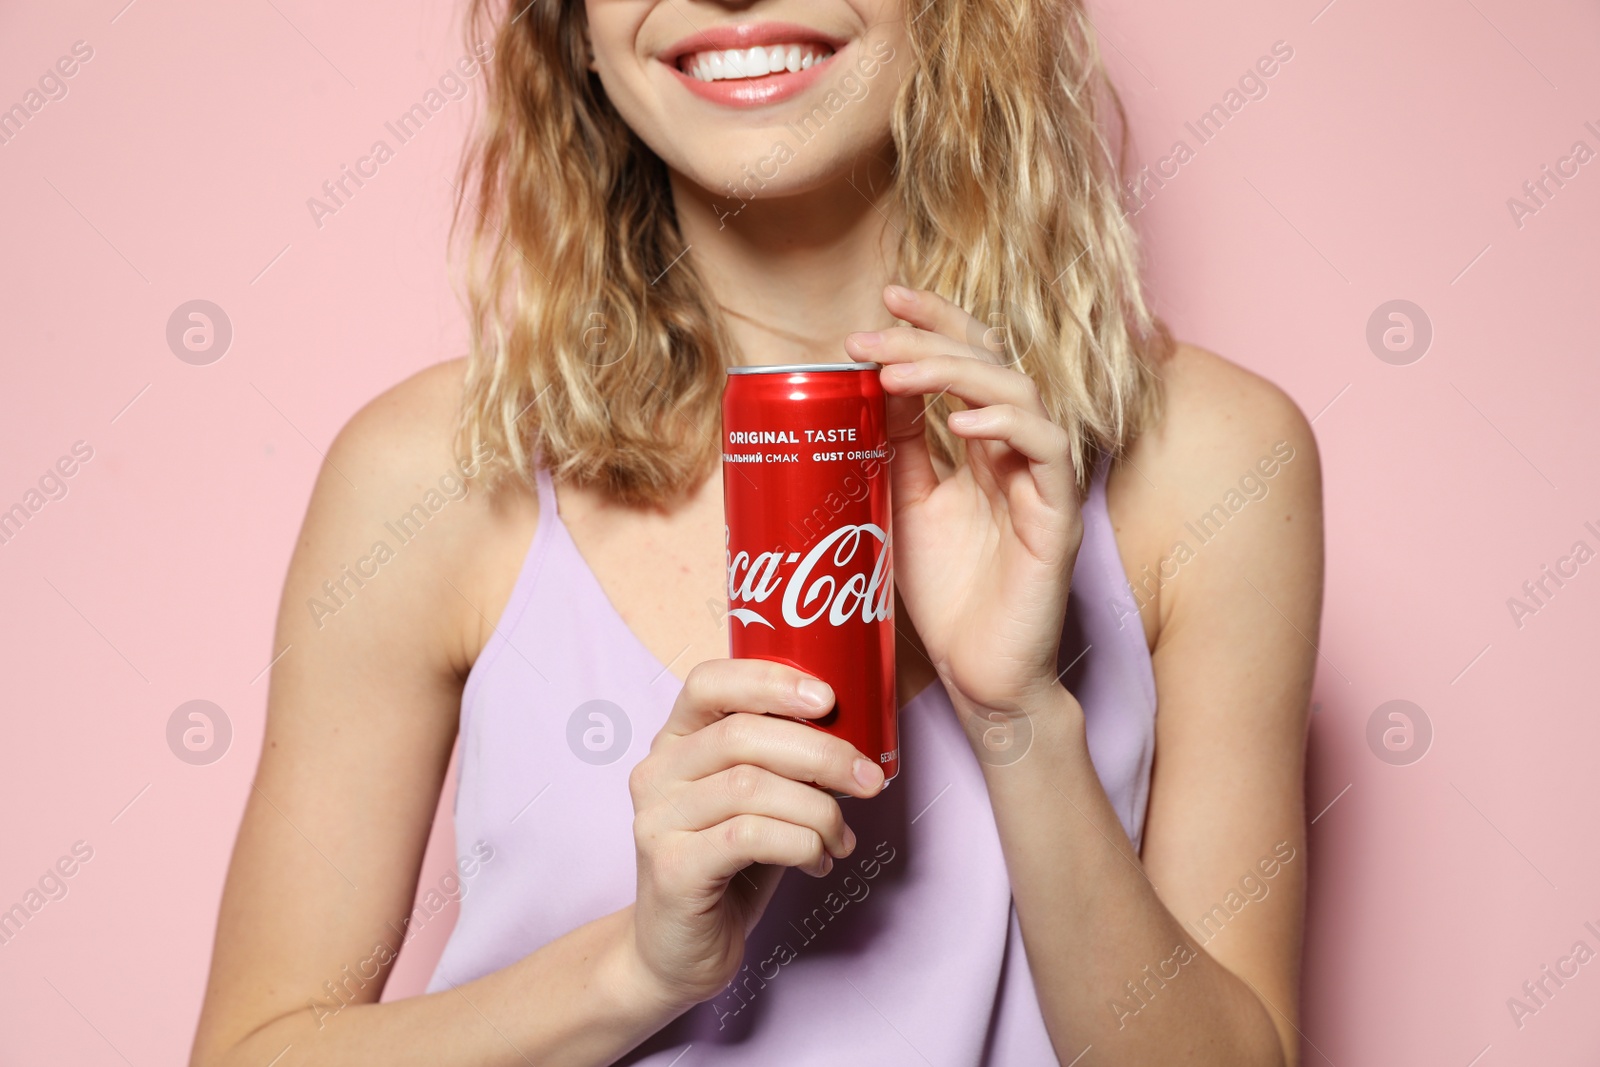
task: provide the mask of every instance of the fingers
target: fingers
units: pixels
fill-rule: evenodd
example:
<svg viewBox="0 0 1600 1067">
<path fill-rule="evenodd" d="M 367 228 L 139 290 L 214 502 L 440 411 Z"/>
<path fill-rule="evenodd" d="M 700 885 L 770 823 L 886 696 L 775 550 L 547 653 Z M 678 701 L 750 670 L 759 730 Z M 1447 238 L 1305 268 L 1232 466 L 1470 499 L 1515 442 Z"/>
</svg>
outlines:
<svg viewBox="0 0 1600 1067">
<path fill-rule="evenodd" d="M 819 679 L 781 663 L 753 659 L 704 661 L 691 671 L 659 736 L 680 737 L 692 734 L 735 712 L 815 718 L 827 714 L 834 704 L 834 696 L 830 687 Z"/>
<path fill-rule="evenodd" d="M 1051 419 L 1034 380 L 1014 367 L 1002 364 L 1003 351 L 987 342 L 989 333 L 963 309 L 933 292 L 888 286 L 884 295 L 886 307 L 912 326 L 848 335 L 845 348 L 853 357 L 881 363 L 880 381 L 890 398 L 890 434 L 896 448 L 894 495 L 897 511 L 924 498 L 939 484 L 927 454 L 919 396 L 950 394 L 966 405 L 968 411 L 951 413 L 948 424 L 954 434 L 970 440 L 984 440 L 1006 445 L 1027 459 L 1040 501 L 1051 507 L 1069 506 L 1075 491 L 1068 434 Z"/>
<path fill-rule="evenodd" d="M 849 855 L 857 844 L 832 793 L 867 797 L 884 788 L 883 770 L 846 742 L 790 716 L 820 717 L 833 707 L 833 692 L 817 679 L 784 664 L 749 659 L 708 661 L 692 670 L 666 724 L 629 776 L 636 845 L 653 876 L 685 891 L 726 880 L 752 863 L 793 866 L 819 877 L 832 869 L 834 858 Z"/>
<path fill-rule="evenodd" d="M 797 868 L 815 877 L 825 876 L 833 868 L 833 858 L 828 854 L 821 836 L 815 830 L 777 819 L 748 813 L 735 816 L 697 835 L 704 872 L 712 879 L 725 881 L 755 862 Z"/>
<path fill-rule="evenodd" d="M 1066 431 L 1046 417 L 1006 403 L 951 413 L 947 421 L 952 433 L 969 440 L 1000 441 L 1027 459 L 1032 479 L 1041 502 L 1051 509 L 1062 509 L 1076 504 L 1076 479 L 1070 460 L 1070 442 Z"/>
<path fill-rule="evenodd" d="M 1037 388 L 1028 376 L 1017 370 L 992 364 L 973 357 L 948 354 L 949 341 L 908 330 L 885 331 L 877 361 L 886 365 L 879 376 L 887 393 L 899 396 L 947 392 L 973 408 L 1009 403 L 1042 416 L 1047 412 Z"/>
<path fill-rule="evenodd" d="M 848 742 L 800 722 L 764 716 L 732 715 L 680 741 L 671 755 L 671 776 L 691 780 L 707 777 L 741 764 L 755 765 L 794 781 L 853 796 L 868 797 L 880 792 L 884 781 L 881 767 L 861 754 Z"/>
<path fill-rule="evenodd" d="M 885 304 L 914 325 L 875 332 L 850 333 L 844 347 L 852 357 L 885 365 L 880 377 L 887 392 L 900 396 L 949 392 L 971 407 L 1008 403 L 1041 413 L 1046 412 L 1037 388 L 1029 377 L 1014 367 L 1003 365 L 992 348 L 973 342 L 986 336 L 977 320 L 953 303 L 929 291 L 917 291 L 908 298 L 891 295 L 910 292 L 891 285 L 885 292 Z"/>
<path fill-rule="evenodd" d="M 937 487 L 939 481 L 926 441 L 925 404 L 920 396 L 908 390 L 902 396 L 889 392 L 880 372 L 880 381 L 885 384 L 887 396 L 887 433 L 891 449 L 890 470 L 893 502 L 897 510 L 918 502 Z M 882 335 L 850 334 L 845 341 L 846 353 L 860 361 L 876 361 L 876 352 L 882 347 L 863 340 L 867 336 L 877 337 Z"/>
<path fill-rule="evenodd" d="M 971 356 L 949 354 L 950 340 L 907 327 L 882 332 L 872 358 L 884 365 L 879 377 L 890 400 L 890 437 L 896 449 L 892 485 L 896 511 L 918 503 L 937 488 L 938 480 L 926 448 L 923 395 L 948 393 L 963 402 L 969 411 L 952 413 L 948 425 L 957 436 L 1012 444 L 1033 463 L 1050 467 L 1033 471 L 1041 499 L 1051 506 L 1063 506 L 1070 496 L 1070 442 L 1065 432 L 1050 419 L 1034 381 L 1020 371 Z"/>
<path fill-rule="evenodd" d="M 884 289 L 884 305 L 899 318 L 934 334 L 941 334 L 953 339 L 963 339 L 982 345 L 990 356 L 999 358 L 1004 357 L 998 346 L 985 344 L 994 334 L 960 306 L 929 290 L 914 290 L 892 284 Z"/>
<path fill-rule="evenodd" d="M 884 291 L 885 306 L 914 326 L 897 327 L 874 333 L 854 333 L 845 338 L 846 352 L 854 358 L 883 364 L 880 380 L 888 396 L 889 437 L 895 453 L 891 466 L 892 494 L 897 512 L 917 504 L 937 488 L 939 481 L 926 442 L 925 404 L 921 398 L 928 394 L 951 394 L 971 408 L 1007 403 L 1043 414 L 1045 409 L 1033 381 L 1015 368 L 1002 365 L 1003 351 L 982 343 L 992 334 L 961 308 L 931 292 L 906 290 L 892 285 Z"/>
<path fill-rule="evenodd" d="M 891 448 L 890 470 L 892 503 L 896 512 L 920 502 L 939 485 L 939 477 L 933 465 L 926 437 L 926 403 L 920 395 L 900 396 L 889 394 L 887 400 L 888 435 Z"/>
<path fill-rule="evenodd" d="M 1002 442 L 1034 463 L 1043 464 L 1066 469 L 1070 443 L 1066 430 L 1044 416 L 1023 410 L 1011 404 L 997 404 L 981 408 L 952 412 L 947 419 L 953 433 L 964 438 Z"/>
<path fill-rule="evenodd" d="M 846 824 L 838 802 L 823 791 L 750 764 L 739 764 L 688 784 L 673 797 L 670 805 L 659 805 L 651 811 L 650 822 L 660 822 L 663 830 L 705 831 L 744 814 L 767 817 L 813 830 L 819 835 L 828 854 L 841 859 L 855 850 L 855 836 Z"/>
<path fill-rule="evenodd" d="M 991 349 L 979 343 L 978 322 L 968 316 L 973 328 L 968 332 L 940 333 L 913 326 L 895 326 L 872 332 L 859 332 L 848 334 L 845 341 L 846 350 L 860 359 L 868 359 L 885 364 L 912 360 L 938 354 L 957 354 L 991 367 L 1016 369 Z"/>
</svg>

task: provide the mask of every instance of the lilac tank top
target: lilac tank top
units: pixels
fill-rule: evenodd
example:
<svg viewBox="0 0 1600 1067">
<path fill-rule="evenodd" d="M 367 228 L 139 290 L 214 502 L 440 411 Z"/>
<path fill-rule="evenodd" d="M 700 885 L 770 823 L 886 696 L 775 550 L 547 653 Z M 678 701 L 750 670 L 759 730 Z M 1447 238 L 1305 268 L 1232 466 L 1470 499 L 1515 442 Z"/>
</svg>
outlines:
<svg viewBox="0 0 1600 1067">
<path fill-rule="evenodd" d="M 858 842 L 856 852 L 819 880 L 789 870 L 747 942 L 743 967 L 722 993 L 690 1010 L 617 1062 L 655 1067 L 743 1064 L 832 1065 L 840 1061 L 945 1065 L 1035 1065 L 1055 1063 L 1027 961 L 983 774 L 937 680 L 900 708 L 902 772 L 878 798 L 841 800 Z M 455 824 L 458 855 L 478 871 L 465 885 L 458 920 L 427 989 L 437 992 L 505 967 L 558 937 L 633 902 L 636 889 L 629 773 L 664 724 L 682 683 L 636 637 L 612 605 L 560 519 L 551 477 L 538 469 L 538 527 L 502 619 L 470 673 L 463 692 Z M 1083 506 L 1083 541 L 1076 562 L 1058 664 L 1084 710 L 1092 763 L 1134 847 L 1141 842 L 1154 746 L 1155 688 L 1151 660 L 1107 513 L 1103 463 Z"/>
</svg>

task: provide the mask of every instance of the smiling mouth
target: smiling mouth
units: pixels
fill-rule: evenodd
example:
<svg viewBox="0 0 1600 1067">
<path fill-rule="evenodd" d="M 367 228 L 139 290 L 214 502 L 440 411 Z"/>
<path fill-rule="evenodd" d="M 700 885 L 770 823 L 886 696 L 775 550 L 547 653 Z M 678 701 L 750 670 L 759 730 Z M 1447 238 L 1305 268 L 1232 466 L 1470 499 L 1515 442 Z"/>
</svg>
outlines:
<svg viewBox="0 0 1600 1067">
<path fill-rule="evenodd" d="M 744 49 L 709 50 L 686 53 L 678 58 L 676 65 L 680 72 L 701 82 L 757 79 L 779 74 L 800 72 L 825 61 L 834 54 L 834 50 L 826 45 L 810 42 L 751 47 Z"/>
</svg>

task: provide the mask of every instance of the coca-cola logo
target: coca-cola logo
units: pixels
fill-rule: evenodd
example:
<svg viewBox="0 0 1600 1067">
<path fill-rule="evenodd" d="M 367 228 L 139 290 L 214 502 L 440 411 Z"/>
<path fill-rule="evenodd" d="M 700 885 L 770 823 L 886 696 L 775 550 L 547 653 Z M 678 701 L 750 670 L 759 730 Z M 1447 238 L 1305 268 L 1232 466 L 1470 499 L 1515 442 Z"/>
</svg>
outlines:
<svg viewBox="0 0 1600 1067">
<path fill-rule="evenodd" d="M 888 619 L 892 608 L 888 532 L 875 523 L 842 525 L 815 543 L 803 557 L 798 552 L 768 551 L 755 554 L 727 549 L 729 615 L 743 624 L 775 627 L 771 619 L 751 605 L 763 605 L 781 590 L 778 608 L 784 623 L 791 628 L 804 628 L 820 621 L 838 627 L 856 617 L 865 624 Z"/>
</svg>

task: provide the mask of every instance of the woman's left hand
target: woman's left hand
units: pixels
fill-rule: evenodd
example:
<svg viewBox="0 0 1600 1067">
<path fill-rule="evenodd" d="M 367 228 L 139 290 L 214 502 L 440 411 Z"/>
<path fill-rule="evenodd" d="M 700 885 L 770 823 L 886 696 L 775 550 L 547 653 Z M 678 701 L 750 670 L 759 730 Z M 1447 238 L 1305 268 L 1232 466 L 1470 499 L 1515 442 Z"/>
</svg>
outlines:
<svg viewBox="0 0 1600 1067">
<path fill-rule="evenodd" d="M 878 362 L 888 398 L 895 582 L 911 620 L 954 703 L 963 716 L 992 721 L 993 715 L 1024 715 L 1059 682 L 1056 663 L 1072 570 L 1081 541 L 1082 525 L 1068 432 L 1050 418 L 1030 377 L 1007 363 L 1002 345 L 981 343 L 990 329 L 959 307 L 932 292 L 888 286 L 885 307 L 910 325 L 848 336 L 845 349 L 853 358 Z M 946 393 L 960 399 L 969 409 L 948 415 L 950 431 L 966 440 L 966 461 L 942 482 L 934 468 L 925 438 L 925 395 Z"/>
</svg>

